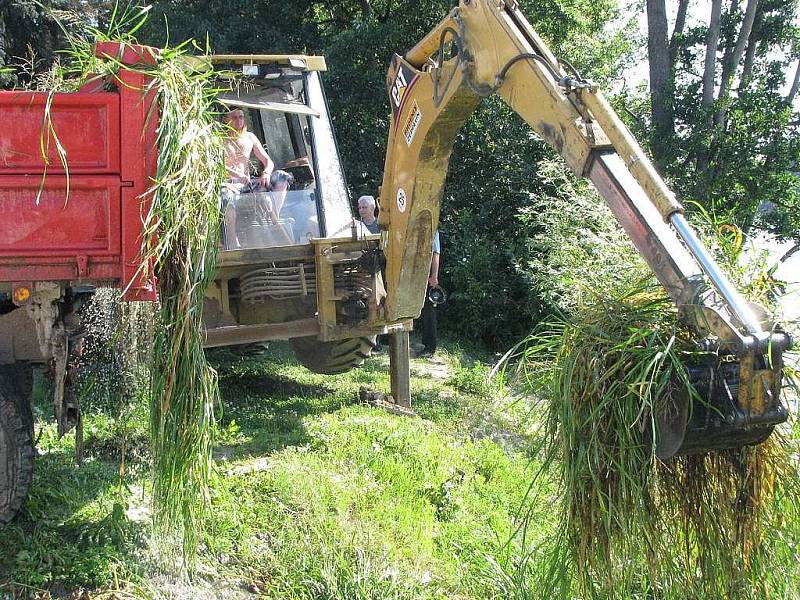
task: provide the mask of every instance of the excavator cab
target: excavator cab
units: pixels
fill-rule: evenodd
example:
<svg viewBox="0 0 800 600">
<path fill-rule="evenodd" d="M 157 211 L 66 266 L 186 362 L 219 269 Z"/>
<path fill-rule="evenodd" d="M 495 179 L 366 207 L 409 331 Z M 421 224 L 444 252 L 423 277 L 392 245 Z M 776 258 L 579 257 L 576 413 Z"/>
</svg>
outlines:
<svg viewBox="0 0 800 600">
<path fill-rule="evenodd" d="M 209 58 L 218 76 L 219 100 L 223 111 L 242 110 L 247 130 L 256 136 L 275 166 L 269 187 L 255 184 L 261 164 L 250 164 L 251 184 L 229 182 L 223 186 L 221 197 L 222 216 L 221 249 L 213 283 L 207 290 L 204 309 L 206 347 L 251 344 L 288 338 L 300 363 L 318 373 L 339 373 L 361 364 L 372 350 L 376 335 L 395 329 L 410 329 L 409 320 L 387 324 L 382 305 L 385 294 L 381 270 L 380 238 L 355 227 L 353 211 L 322 82 L 326 65 L 323 57 L 298 55 L 217 55 Z"/>
<path fill-rule="evenodd" d="M 256 189 L 231 182 L 223 185 L 222 200 L 224 218 L 223 250 L 251 249 L 311 244 L 312 239 L 338 236 L 349 233 L 353 215 L 320 77 L 325 62 L 319 57 L 259 57 L 215 56 L 212 60 L 223 73 L 235 72 L 241 78 L 218 98 L 227 110 L 242 110 L 247 130 L 254 133 L 274 163 L 276 170 L 289 174 L 273 189 Z M 251 157 L 250 173 L 257 174 L 260 165 Z"/>
</svg>

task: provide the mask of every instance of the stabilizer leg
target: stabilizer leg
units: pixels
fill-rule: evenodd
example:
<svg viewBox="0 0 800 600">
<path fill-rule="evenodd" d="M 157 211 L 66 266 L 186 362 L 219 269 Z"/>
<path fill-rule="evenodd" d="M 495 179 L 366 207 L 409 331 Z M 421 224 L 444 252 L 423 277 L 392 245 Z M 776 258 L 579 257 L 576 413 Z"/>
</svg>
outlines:
<svg viewBox="0 0 800 600">
<path fill-rule="evenodd" d="M 410 385 L 410 358 L 409 335 L 408 331 L 400 331 L 389 335 L 389 349 L 390 367 L 391 393 L 397 405 L 410 408 L 411 404 Z"/>
</svg>

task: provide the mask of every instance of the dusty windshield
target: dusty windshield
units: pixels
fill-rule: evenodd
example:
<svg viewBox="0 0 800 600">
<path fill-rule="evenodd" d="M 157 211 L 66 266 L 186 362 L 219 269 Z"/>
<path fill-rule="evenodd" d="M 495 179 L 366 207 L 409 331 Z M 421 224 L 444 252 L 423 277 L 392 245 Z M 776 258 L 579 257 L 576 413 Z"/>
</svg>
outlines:
<svg viewBox="0 0 800 600">
<path fill-rule="evenodd" d="M 318 78 L 312 77 L 311 99 L 307 100 L 308 79 L 297 73 L 296 76 L 259 82 L 222 95 L 225 106 L 223 121 L 229 125 L 229 136 L 226 142 L 226 166 L 229 176 L 222 193 L 223 221 L 223 246 L 225 250 L 304 244 L 315 238 L 338 231 L 352 218 L 343 178 L 332 177 L 331 173 L 342 173 Z"/>
<path fill-rule="evenodd" d="M 319 237 L 319 226 L 315 198 L 312 190 L 268 192 L 251 192 L 234 194 L 228 200 L 224 216 L 224 248 L 228 250 L 290 245 L 307 243 L 313 238 Z"/>
</svg>

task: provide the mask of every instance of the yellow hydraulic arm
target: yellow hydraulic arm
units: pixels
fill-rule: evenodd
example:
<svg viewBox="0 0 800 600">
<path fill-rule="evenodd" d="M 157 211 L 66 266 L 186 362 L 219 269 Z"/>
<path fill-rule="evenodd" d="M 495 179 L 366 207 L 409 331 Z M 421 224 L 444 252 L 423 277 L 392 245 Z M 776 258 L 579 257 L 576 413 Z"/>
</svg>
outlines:
<svg viewBox="0 0 800 600">
<path fill-rule="evenodd" d="M 453 142 L 459 130 L 483 98 L 496 93 L 558 153 L 576 175 L 591 180 L 680 310 L 681 317 L 703 337 L 713 338 L 742 363 L 737 395 L 747 427 L 763 418 L 772 423 L 782 420 L 769 412 L 780 409 L 781 352 L 791 344 L 788 335 L 772 332 L 761 309 L 745 301 L 726 278 L 687 223 L 682 208 L 597 87 L 584 80 L 567 65 L 566 71 L 538 36 L 513 0 L 462 0 L 441 23 L 403 57 L 394 55 L 387 78 L 392 114 L 381 196 L 380 228 L 387 232 L 387 321 L 395 321 L 420 315 L 431 256 L 431 237 L 438 224 L 440 203 Z"/>
</svg>

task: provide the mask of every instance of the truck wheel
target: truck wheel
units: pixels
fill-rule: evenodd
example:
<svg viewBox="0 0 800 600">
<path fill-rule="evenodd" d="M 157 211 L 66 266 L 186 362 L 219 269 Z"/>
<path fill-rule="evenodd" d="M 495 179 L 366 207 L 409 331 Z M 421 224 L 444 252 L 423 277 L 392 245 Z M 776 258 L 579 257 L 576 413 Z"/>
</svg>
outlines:
<svg viewBox="0 0 800 600">
<path fill-rule="evenodd" d="M 0 525 L 4 525 L 14 517 L 21 507 L 26 497 L 32 481 L 34 453 L 30 423 L 30 399 L 21 392 L 18 378 L 3 372 L 0 376 Z"/>
<path fill-rule="evenodd" d="M 343 373 L 362 364 L 369 355 L 375 344 L 375 337 L 363 337 L 324 342 L 313 336 L 291 339 L 291 344 L 295 355 L 299 362 L 312 372 L 323 374 L 336 374 Z"/>
</svg>

